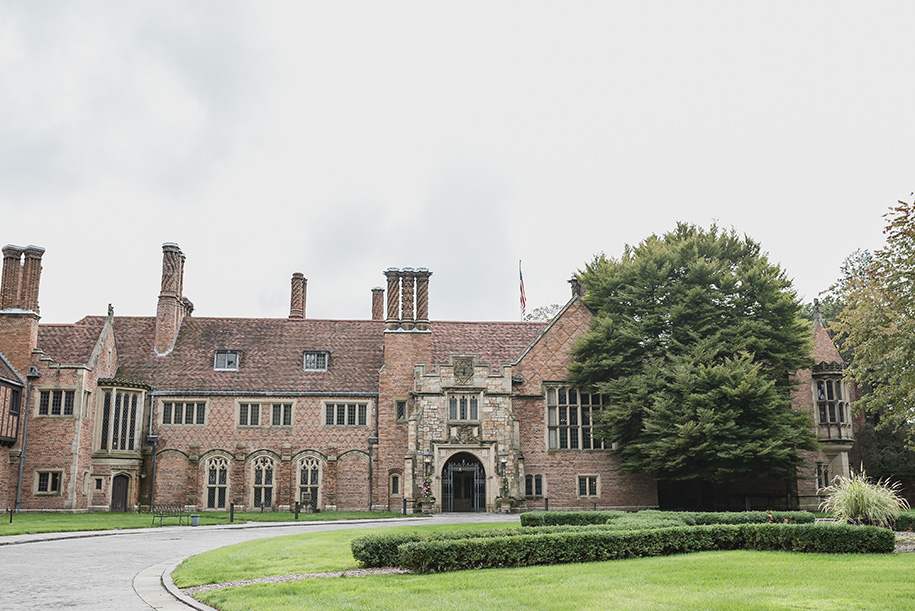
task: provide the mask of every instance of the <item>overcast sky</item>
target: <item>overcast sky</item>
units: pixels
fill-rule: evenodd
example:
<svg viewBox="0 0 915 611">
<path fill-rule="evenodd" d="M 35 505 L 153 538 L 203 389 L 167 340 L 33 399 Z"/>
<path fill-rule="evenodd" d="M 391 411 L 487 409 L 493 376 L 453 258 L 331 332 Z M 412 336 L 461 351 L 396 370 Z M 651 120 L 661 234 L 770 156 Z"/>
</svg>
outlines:
<svg viewBox="0 0 915 611">
<path fill-rule="evenodd" d="M 522 259 L 529 308 L 568 301 L 568 278 L 601 251 L 612 257 L 651 234 L 671 230 L 678 221 L 731 228 L 751 236 L 784 268 L 805 302 L 830 285 L 845 257 L 857 248 L 875 249 L 883 243 L 881 214 L 915 189 L 915 2 L 481 2 L 31 2 L 0 2 L 0 243 L 45 246 L 40 293 L 42 322 L 71 322 L 114 306 L 118 315 L 155 315 L 164 242 L 178 242 L 187 257 L 183 292 L 196 304 L 195 316 L 287 317 L 291 277 L 298 270 L 308 278 L 308 318 L 368 318 L 372 287 L 382 285 L 387 267 L 429 267 L 432 320 L 519 320 L 518 261 Z"/>
</svg>

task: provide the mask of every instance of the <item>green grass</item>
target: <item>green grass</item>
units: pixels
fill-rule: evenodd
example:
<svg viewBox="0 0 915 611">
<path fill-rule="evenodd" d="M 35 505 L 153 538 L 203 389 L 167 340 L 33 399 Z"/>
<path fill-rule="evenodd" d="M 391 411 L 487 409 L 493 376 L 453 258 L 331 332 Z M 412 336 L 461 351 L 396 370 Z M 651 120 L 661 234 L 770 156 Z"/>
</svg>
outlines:
<svg viewBox="0 0 915 611">
<path fill-rule="evenodd" d="M 595 563 L 486 570 L 472 570 L 430 575 L 390 575 L 359 578 L 314 579 L 276 584 L 261 584 L 200 593 L 196 598 L 223 611 L 333 609 L 337 610 L 388 609 L 400 611 L 407 608 L 471 611 L 506 608 L 552 611 L 604 609 L 766 610 L 771 609 L 810 610 L 909 609 L 915 596 L 915 554 L 837 555 L 732 551 Z M 219 549 L 188 559 L 172 575 L 180 587 L 270 575 L 339 570 L 356 567 L 348 548 L 350 539 L 366 534 L 397 529 L 384 529 L 333 531 L 260 540 Z M 471 527 L 466 524 L 443 527 L 397 527 L 401 530 L 454 529 Z M 499 528 L 505 524 L 477 524 L 482 528 Z"/>
<path fill-rule="evenodd" d="M 280 584 L 264 584 L 199 593 L 199 600 L 224 611 L 270 609 L 274 611 L 322 609 L 349 610 L 399 610 L 411 608 L 470 611 L 488 611 L 501 608 L 552 611 L 622 609 L 735 610 L 803 609 L 810 610 L 896 609 L 911 608 L 915 587 L 910 577 L 915 567 L 915 555 L 827 555 L 737 551 L 626 560 L 601 563 L 467 571 L 421 576 L 413 575 L 318 579 Z"/>
<path fill-rule="evenodd" d="M 452 530 L 474 528 L 505 528 L 506 523 L 496 523 L 390 527 L 379 529 L 341 530 L 268 538 L 220 548 L 186 559 L 173 573 L 172 578 L 179 587 L 208 584 L 276 575 L 346 570 L 359 567 L 350 550 L 350 542 L 354 537 L 372 533 L 410 532 L 428 530 Z"/>
<path fill-rule="evenodd" d="M 47 513 L 22 513 L 14 515 L 12 524 L 9 523 L 9 514 L 0 514 L 0 536 L 36 533 L 111 530 L 133 528 L 148 528 L 153 526 L 151 514 L 99 512 L 79 514 Z M 342 512 L 322 512 L 311 514 L 300 513 L 299 521 L 322 521 L 352 519 L 380 519 L 396 517 L 402 517 L 399 513 L 385 512 Z M 259 521 L 278 522 L 294 521 L 294 515 L 290 512 L 235 512 L 235 522 Z M 200 525 L 229 524 L 229 512 L 200 512 Z M 178 525 L 178 518 L 164 518 L 163 525 Z M 155 526 L 160 525 L 157 519 Z"/>
</svg>

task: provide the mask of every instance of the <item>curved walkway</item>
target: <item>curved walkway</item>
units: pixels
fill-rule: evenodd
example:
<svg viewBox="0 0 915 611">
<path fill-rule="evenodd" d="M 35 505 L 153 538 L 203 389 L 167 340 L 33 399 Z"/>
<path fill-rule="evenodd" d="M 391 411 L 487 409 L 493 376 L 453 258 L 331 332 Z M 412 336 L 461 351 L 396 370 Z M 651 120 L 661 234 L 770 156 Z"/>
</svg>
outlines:
<svg viewBox="0 0 915 611">
<path fill-rule="evenodd" d="M 497 521 L 518 522 L 518 515 L 482 514 L 437 514 L 429 518 L 409 518 L 326 522 L 260 523 L 196 527 L 170 526 L 156 528 L 76 533 L 56 533 L 0 537 L 0 582 L 5 585 L 0 601 L 0 609 L 41 610 L 62 608 L 90 610 L 147 611 L 152 608 L 168 611 L 209 608 L 189 599 L 183 602 L 165 588 L 164 582 L 170 582 L 169 572 L 185 558 L 211 549 L 260 538 L 340 529 L 369 528 L 410 524 L 441 524 Z"/>
</svg>

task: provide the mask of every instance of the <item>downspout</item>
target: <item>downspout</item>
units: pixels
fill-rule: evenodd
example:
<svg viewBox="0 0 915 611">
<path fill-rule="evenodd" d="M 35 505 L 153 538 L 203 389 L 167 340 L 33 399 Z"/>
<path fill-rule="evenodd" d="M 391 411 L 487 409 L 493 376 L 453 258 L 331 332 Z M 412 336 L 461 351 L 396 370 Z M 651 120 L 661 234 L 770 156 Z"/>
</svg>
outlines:
<svg viewBox="0 0 915 611">
<path fill-rule="evenodd" d="M 27 375 L 27 392 L 25 406 L 25 417 L 23 427 L 23 434 L 20 452 L 17 487 L 15 506 L 15 513 L 18 514 L 21 501 L 21 492 L 23 476 L 23 471 L 26 454 L 25 454 L 29 415 L 31 408 L 31 401 L 30 399 L 34 380 L 40 378 L 40 374 L 35 366 L 30 366 Z"/>
<path fill-rule="evenodd" d="M 156 485 L 157 459 L 157 451 L 159 436 L 153 432 L 153 408 L 156 401 L 150 392 L 149 422 L 147 438 L 147 443 L 152 442 L 153 446 L 152 459 L 152 469 L 150 489 L 150 512 L 154 504 Z"/>
</svg>

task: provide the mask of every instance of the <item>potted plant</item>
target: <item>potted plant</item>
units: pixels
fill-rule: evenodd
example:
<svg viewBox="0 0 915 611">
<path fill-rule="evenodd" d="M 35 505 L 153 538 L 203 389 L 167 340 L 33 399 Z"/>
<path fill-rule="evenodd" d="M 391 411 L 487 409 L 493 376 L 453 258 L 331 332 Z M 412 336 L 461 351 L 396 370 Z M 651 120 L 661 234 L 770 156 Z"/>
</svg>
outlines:
<svg viewBox="0 0 915 611">
<path fill-rule="evenodd" d="M 432 491 L 432 479 L 427 476 L 423 480 L 419 496 L 415 499 L 423 514 L 430 514 L 434 512 L 434 508 L 435 498 Z"/>
</svg>

